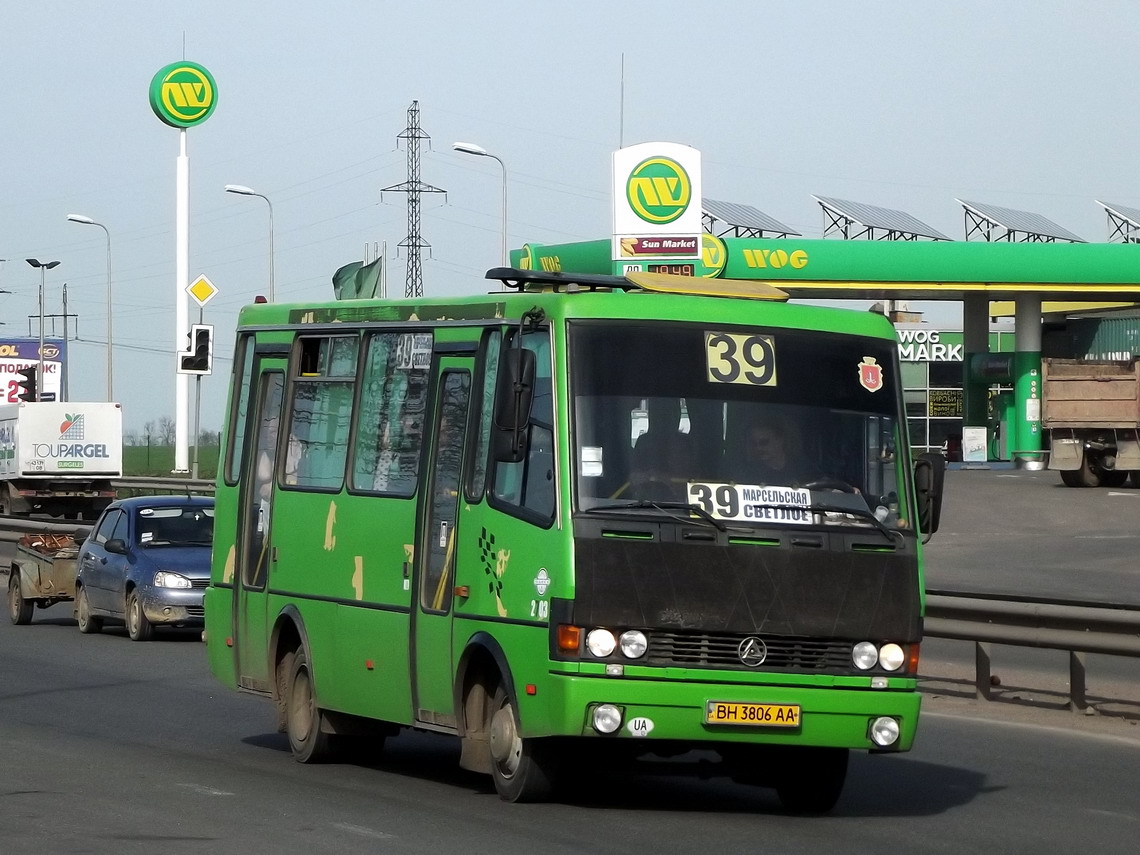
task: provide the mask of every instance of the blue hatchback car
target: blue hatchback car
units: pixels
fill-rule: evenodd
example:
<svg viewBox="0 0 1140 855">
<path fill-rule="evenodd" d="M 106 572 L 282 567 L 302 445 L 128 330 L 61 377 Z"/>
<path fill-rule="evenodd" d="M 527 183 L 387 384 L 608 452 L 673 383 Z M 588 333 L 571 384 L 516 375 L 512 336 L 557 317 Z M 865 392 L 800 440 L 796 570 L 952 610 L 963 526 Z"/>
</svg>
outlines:
<svg viewBox="0 0 1140 855">
<path fill-rule="evenodd" d="M 150 638 L 156 625 L 191 627 L 204 625 L 203 595 L 209 580 L 215 501 L 210 497 L 150 496 L 114 501 L 102 514 L 78 553 L 75 614 L 81 633 L 99 633 L 105 620 L 125 622 L 131 640 L 144 641 Z"/>
</svg>

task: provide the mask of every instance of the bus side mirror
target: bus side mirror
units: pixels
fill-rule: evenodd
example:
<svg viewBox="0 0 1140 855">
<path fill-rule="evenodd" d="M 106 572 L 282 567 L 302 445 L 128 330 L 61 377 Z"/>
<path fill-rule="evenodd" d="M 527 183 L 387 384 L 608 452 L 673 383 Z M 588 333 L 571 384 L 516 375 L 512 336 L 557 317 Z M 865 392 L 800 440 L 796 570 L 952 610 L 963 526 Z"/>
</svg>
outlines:
<svg viewBox="0 0 1140 855">
<path fill-rule="evenodd" d="M 916 508 L 920 533 L 928 536 L 937 531 L 940 521 L 946 463 L 945 459 L 940 453 L 928 452 L 919 456 L 914 465 L 914 478 L 917 506 Z"/>
<path fill-rule="evenodd" d="M 515 347 L 504 355 L 498 377 L 493 417 L 494 434 L 493 453 L 496 462 L 513 463 L 523 460 L 526 456 L 527 432 L 533 400 L 536 369 L 536 360 L 534 351 Z"/>
</svg>

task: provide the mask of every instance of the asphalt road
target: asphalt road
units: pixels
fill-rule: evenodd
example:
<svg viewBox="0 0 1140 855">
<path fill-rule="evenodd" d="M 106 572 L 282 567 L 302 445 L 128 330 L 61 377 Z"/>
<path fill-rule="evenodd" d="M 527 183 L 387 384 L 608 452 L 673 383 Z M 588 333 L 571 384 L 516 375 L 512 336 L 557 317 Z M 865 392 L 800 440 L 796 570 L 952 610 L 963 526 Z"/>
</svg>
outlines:
<svg viewBox="0 0 1140 855">
<path fill-rule="evenodd" d="M 941 526 L 926 548 L 926 585 L 929 590 L 980 592 L 1008 595 L 1140 605 L 1140 489 L 1079 489 L 1062 486 L 1058 473 L 1048 471 L 1032 472 L 1011 469 L 969 470 L 948 470 Z"/>
<path fill-rule="evenodd" d="M 487 779 L 459 770 L 455 743 L 445 738 L 407 732 L 391 741 L 383 757 L 370 762 L 305 767 L 292 761 L 282 737 L 272 731 L 268 702 L 223 688 L 207 673 L 205 648 L 194 633 L 167 634 L 150 643 L 131 643 L 120 630 L 89 638 L 49 609 L 30 626 L 0 625 L 0 848 L 4 855 L 238 853 L 499 853 L 753 853 L 759 849 L 786 853 L 1011 852 L 1133 852 L 1140 814 L 1134 774 L 1140 762 L 1140 740 L 1012 720 L 992 721 L 932 710 L 923 720 L 915 750 L 903 756 L 854 755 L 845 793 L 832 816 L 809 818 L 784 816 L 773 793 L 696 775 L 702 758 L 689 754 L 684 769 L 659 763 L 653 775 L 618 776 L 601 767 L 596 784 L 561 803 L 511 806 L 498 801 Z"/>
</svg>

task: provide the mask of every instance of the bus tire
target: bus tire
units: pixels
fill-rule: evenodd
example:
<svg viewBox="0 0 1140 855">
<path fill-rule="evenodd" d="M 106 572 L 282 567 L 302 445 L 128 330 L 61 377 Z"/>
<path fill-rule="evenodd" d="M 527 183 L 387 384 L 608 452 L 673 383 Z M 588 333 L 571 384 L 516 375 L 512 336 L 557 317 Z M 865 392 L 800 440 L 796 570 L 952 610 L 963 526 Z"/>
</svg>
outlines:
<svg viewBox="0 0 1140 855">
<path fill-rule="evenodd" d="M 492 776 L 496 790 L 504 802 L 531 802 L 544 801 L 549 797 L 553 787 L 553 746 L 547 741 L 521 737 L 516 703 L 504 685 L 499 684 L 493 697 L 489 721 L 489 734 Z"/>
<path fill-rule="evenodd" d="M 789 813 L 804 814 L 821 814 L 830 811 L 836 804 L 844 787 L 848 765 L 849 749 L 805 747 L 791 752 L 780 770 L 776 791 L 782 805 Z"/>
<path fill-rule="evenodd" d="M 10 618 L 12 623 L 16 625 L 28 625 L 31 621 L 34 609 L 34 602 L 23 598 L 20 580 L 20 572 L 14 564 L 9 571 L 8 597 Z"/>
<path fill-rule="evenodd" d="M 126 609 L 126 621 L 129 638 L 133 641 L 140 642 L 149 641 L 153 635 L 153 625 L 148 619 L 142 606 L 141 599 L 136 589 L 127 596 Z"/>
<path fill-rule="evenodd" d="M 328 762 L 333 756 L 333 736 L 323 729 L 324 719 L 323 713 L 317 705 L 306 651 L 301 646 L 293 654 L 291 660 L 288 655 L 282 659 L 282 664 L 290 663 L 288 675 L 286 698 L 286 731 L 294 759 L 302 764 Z"/>
<path fill-rule="evenodd" d="M 92 616 L 88 596 L 84 587 L 80 586 L 77 592 L 76 615 L 79 631 L 84 634 L 95 634 L 101 631 L 103 622 L 101 617 Z"/>
</svg>

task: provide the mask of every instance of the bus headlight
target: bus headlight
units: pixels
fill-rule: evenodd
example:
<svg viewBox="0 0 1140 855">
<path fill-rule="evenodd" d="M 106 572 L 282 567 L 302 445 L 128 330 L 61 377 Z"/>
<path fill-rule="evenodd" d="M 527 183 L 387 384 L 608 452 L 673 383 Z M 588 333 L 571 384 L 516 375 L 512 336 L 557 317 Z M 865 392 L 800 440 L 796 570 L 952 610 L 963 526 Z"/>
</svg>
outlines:
<svg viewBox="0 0 1140 855">
<path fill-rule="evenodd" d="M 888 747 L 896 743 L 900 735 L 900 726 L 898 720 L 889 716 L 884 716 L 875 719 L 871 724 L 870 735 L 873 742 L 880 747 Z"/>
<path fill-rule="evenodd" d="M 879 652 L 879 663 L 884 670 L 891 671 L 896 671 L 902 666 L 906 658 L 906 654 L 900 645 L 893 643 L 888 643 L 881 648 Z"/>
<path fill-rule="evenodd" d="M 608 704 L 601 704 L 594 708 L 592 718 L 593 726 L 600 734 L 612 734 L 620 728 L 622 721 L 622 712 L 616 705 Z"/>
<path fill-rule="evenodd" d="M 628 658 L 635 659 L 644 655 L 647 649 L 647 639 L 644 633 L 638 630 L 629 630 L 621 634 L 620 641 L 620 647 L 623 654 Z"/>
<path fill-rule="evenodd" d="M 855 666 L 861 670 L 869 670 L 877 664 L 879 657 L 879 653 L 877 647 L 871 642 L 866 641 L 855 644 L 852 653 L 852 660 Z"/>
<path fill-rule="evenodd" d="M 594 656 L 598 658 L 604 658 L 610 656 L 614 651 L 617 645 L 617 642 L 613 633 L 605 629 L 593 629 L 587 635 L 586 642 L 586 646 L 589 652 Z"/>
</svg>

